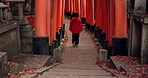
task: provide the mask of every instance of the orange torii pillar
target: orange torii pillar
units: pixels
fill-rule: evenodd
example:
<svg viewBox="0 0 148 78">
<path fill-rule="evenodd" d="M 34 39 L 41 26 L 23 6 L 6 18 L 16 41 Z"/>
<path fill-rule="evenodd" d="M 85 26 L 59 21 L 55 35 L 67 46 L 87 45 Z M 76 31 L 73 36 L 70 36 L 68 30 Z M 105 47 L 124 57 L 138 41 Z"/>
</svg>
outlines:
<svg viewBox="0 0 148 78">
<path fill-rule="evenodd" d="M 76 12 L 77 12 L 77 8 L 75 7 L 77 7 L 76 0 L 73 0 L 73 11 Z"/>
<path fill-rule="evenodd" d="M 113 37 L 112 42 L 112 55 L 128 55 L 128 51 L 127 44 L 128 46 L 127 41 L 128 41 L 126 31 L 127 33 L 127 19 L 126 12 L 127 14 L 127 10 L 126 6 L 127 8 L 126 4 L 127 4 L 126 0 L 115 0 L 115 37 Z"/>
<path fill-rule="evenodd" d="M 73 0 L 73 13 L 76 13 L 77 11 L 79 18 L 80 16 L 80 0 Z"/>
<path fill-rule="evenodd" d="M 115 36 L 115 3 L 114 5 L 115 1 L 116 0 L 110 0 L 110 9 L 109 7 L 110 11 L 110 15 L 109 13 L 110 16 L 109 20 L 110 18 L 109 25 L 109 45 L 112 46 L 112 37 Z"/>
<path fill-rule="evenodd" d="M 101 25 L 102 27 L 102 2 L 101 4 L 102 0 L 96 0 L 96 26 L 98 26 L 102 28 Z"/>
<path fill-rule="evenodd" d="M 94 22 L 95 24 L 94 17 L 94 0 L 90 0 L 90 32 L 93 33 L 94 33 L 95 29 L 95 27 Z"/>
<path fill-rule="evenodd" d="M 109 41 L 108 49 L 108 53 L 110 57 L 112 54 L 111 55 L 112 51 L 112 37 L 115 36 L 115 0 L 110 0 L 109 5 L 110 3 L 109 12 L 109 36 L 108 43 Z"/>
<path fill-rule="evenodd" d="M 107 39 L 108 41 L 108 37 L 109 31 L 108 33 L 109 29 L 109 12 L 108 14 L 109 10 L 109 7 L 108 0 L 103 0 L 99 1 L 101 2 L 101 12 L 102 12 L 101 16 L 102 20 L 101 18 L 101 24 L 100 28 L 102 29 L 102 34 L 101 32 L 100 39 L 99 40 L 101 44 L 104 49 L 107 49 L 108 43 Z"/>
<path fill-rule="evenodd" d="M 53 40 L 54 48 L 57 48 L 58 46 L 58 42 L 56 38 L 57 25 L 57 17 L 58 13 L 57 15 L 58 12 L 57 8 L 58 4 L 58 0 L 54 0 L 54 11 L 53 24 Z"/>
<path fill-rule="evenodd" d="M 81 19 L 83 24 L 87 23 L 86 22 L 86 0 L 81 0 Z"/>
<path fill-rule="evenodd" d="M 95 28 L 94 23 L 94 0 L 86 0 L 86 14 L 87 12 L 86 16 L 87 14 L 86 19 L 88 27 L 87 29 L 92 33 L 94 33 Z"/>
<path fill-rule="evenodd" d="M 73 5 L 73 3 L 74 5 L 73 0 L 70 0 L 70 4 L 71 10 L 71 15 L 72 15 L 74 11 Z"/>
<path fill-rule="evenodd" d="M 61 27 L 60 29 L 61 25 L 61 21 L 62 11 L 62 0 L 58 0 L 58 1 L 57 5 L 58 3 L 57 10 L 57 22 L 56 20 L 57 24 L 56 33 L 56 38 L 58 42 L 58 47 L 60 45 L 61 39 Z"/>
<path fill-rule="evenodd" d="M 72 16 L 71 15 L 70 12 L 71 14 L 70 9 L 71 11 L 70 6 L 70 0 L 65 0 L 65 6 L 66 12 L 64 13 L 68 16 Z"/>
<path fill-rule="evenodd" d="M 64 23 L 64 19 L 65 15 L 64 16 L 65 4 L 65 0 L 62 0 L 62 11 L 61 24 L 63 27 Z"/>
<path fill-rule="evenodd" d="M 50 24 L 50 20 L 51 22 L 50 17 L 50 13 L 51 9 L 50 11 L 51 6 L 50 8 L 51 4 L 51 0 L 47 0 L 47 5 L 45 6 L 47 6 L 46 10 L 47 8 L 46 12 L 47 11 L 46 15 L 47 14 L 46 24 L 47 24 L 46 32 L 47 30 L 47 36 L 49 37 L 49 41 L 48 44 L 50 45 L 51 44 L 50 39 L 51 35 L 50 37 L 51 32 L 50 29 L 51 31 L 50 27 L 51 29 Z"/>
<path fill-rule="evenodd" d="M 108 0 L 102 0 L 102 30 L 104 34 L 105 32 L 106 37 L 105 35 L 105 40 L 108 40 L 108 36 L 109 24 L 109 13 L 108 15 L 109 11 L 108 12 L 109 5 L 108 7 L 109 3 L 108 5 Z"/>
<path fill-rule="evenodd" d="M 78 14 L 79 18 L 81 18 L 80 15 L 81 15 L 81 11 L 79 10 L 81 10 L 80 5 L 81 7 L 80 0 L 77 0 L 77 4 Z"/>
<path fill-rule="evenodd" d="M 35 37 L 33 37 L 33 53 L 36 54 L 48 55 L 49 53 L 48 38 L 46 28 L 47 28 L 46 25 L 46 12 L 47 14 L 46 10 L 47 0 L 36 0 L 35 5 Z"/>
<path fill-rule="evenodd" d="M 58 0 L 57 3 L 57 8 L 56 6 L 57 10 L 57 14 L 56 12 L 57 16 L 57 22 L 56 20 L 57 23 L 57 27 L 56 25 L 57 29 L 56 27 L 56 32 L 60 33 L 59 32 L 61 24 L 62 11 L 62 0 Z"/>
<path fill-rule="evenodd" d="M 64 17 L 65 4 L 65 0 L 62 0 L 62 14 L 61 21 L 61 25 L 62 27 L 61 28 L 62 38 L 64 38 L 65 28 L 64 19 L 65 15 Z"/>
<path fill-rule="evenodd" d="M 96 28 L 95 39 L 96 37 L 99 41 L 100 42 L 102 30 L 101 27 L 102 29 L 101 25 L 102 27 L 102 0 L 96 0 Z"/>
<path fill-rule="evenodd" d="M 89 6 L 89 1 L 91 0 L 86 0 L 86 28 L 88 31 L 90 27 L 88 26 L 90 26 L 89 23 L 90 17 L 89 19 L 90 15 Z"/>
<path fill-rule="evenodd" d="M 53 55 L 54 44 L 53 40 L 54 41 L 53 37 L 54 33 L 53 34 L 54 26 L 54 0 L 48 0 L 50 1 L 50 5 L 47 5 L 50 6 L 50 30 L 49 29 L 50 33 L 50 39 L 49 39 L 51 43 L 50 45 L 49 43 L 49 54 L 52 55 Z M 49 4 L 49 3 L 48 2 L 48 4 Z M 48 15 L 48 14 L 47 13 L 47 15 Z M 48 8 L 49 8 L 49 7 L 48 7 Z"/>
</svg>

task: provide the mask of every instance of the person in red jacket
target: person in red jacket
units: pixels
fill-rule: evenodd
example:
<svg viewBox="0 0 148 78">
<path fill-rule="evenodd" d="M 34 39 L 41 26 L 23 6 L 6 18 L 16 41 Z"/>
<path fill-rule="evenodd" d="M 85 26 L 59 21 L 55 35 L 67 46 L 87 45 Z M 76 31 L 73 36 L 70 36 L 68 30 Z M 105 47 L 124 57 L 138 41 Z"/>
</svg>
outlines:
<svg viewBox="0 0 148 78">
<path fill-rule="evenodd" d="M 69 29 L 72 33 L 72 42 L 73 46 L 77 46 L 79 43 L 79 36 L 82 30 L 83 30 L 82 25 L 82 23 L 79 17 L 78 18 L 78 13 L 73 13 L 73 16 L 70 22 L 70 26 Z"/>
</svg>

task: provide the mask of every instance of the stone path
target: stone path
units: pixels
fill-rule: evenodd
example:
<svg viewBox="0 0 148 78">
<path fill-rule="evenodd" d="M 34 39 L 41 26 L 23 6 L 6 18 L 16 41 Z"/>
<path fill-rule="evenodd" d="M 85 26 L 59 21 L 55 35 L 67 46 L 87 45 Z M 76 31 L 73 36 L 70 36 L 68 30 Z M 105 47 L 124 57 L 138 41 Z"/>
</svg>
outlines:
<svg viewBox="0 0 148 78">
<path fill-rule="evenodd" d="M 93 43 L 93 40 L 90 39 L 90 35 L 88 34 L 84 31 L 83 30 L 80 36 L 80 44 L 78 46 L 74 47 L 72 46 L 71 37 L 71 32 L 67 29 L 69 29 L 69 20 L 67 19 L 65 19 L 67 35 L 68 36 L 68 40 L 67 45 L 65 49 L 65 52 L 62 53 L 62 63 L 64 64 L 61 64 L 45 72 L 41 75 L 38 76 L 38 78 L 115 78 L 115 77 L 111 75 L 112 74 L 107 72 L 97 65 L 96 64 L 98 60 L 98 56 L 99 56 L 95 47 Z"/>
<path fill-rule="evenodd" d="M 90 39 L 90 35 L 89 35 L 84 31 L 83 30 L 81 34 L 80 35 L 80 42 L 78 46 L 74 47 L 72 45 L 72 33 L 68 30 L 69 28 L 69 20 L 64 21 L 66 22 L 66 27 L 67 31 L 68 39 L 67 45 L 65 51 L 62 55 L 63 55 L 62 58 L 63 60 L 61 61 L 65 64 L 92 64 L 90 65 L 94 64 L 92 65 L 96 64 L 96 63 L 98 59 L 98 55 L 97 51 L 94 46 L 93 43 L 94 42 Z"/>
</svg>

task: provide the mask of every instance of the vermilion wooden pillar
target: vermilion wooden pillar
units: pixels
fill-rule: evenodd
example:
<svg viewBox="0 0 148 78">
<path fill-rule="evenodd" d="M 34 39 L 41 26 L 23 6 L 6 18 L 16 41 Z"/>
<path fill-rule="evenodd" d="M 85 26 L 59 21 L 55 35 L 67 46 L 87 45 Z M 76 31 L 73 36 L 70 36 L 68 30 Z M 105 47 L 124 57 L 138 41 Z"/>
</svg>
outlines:
<svg viewBox="0 0 148 78">
<path fill-rule="evenodd" d="M 86 18 L 86 0 L 81 0 L 81 18 Z"/>
<path fill-rule="evenodd" d="M 62 26 L 61 29 L 61 38 L 64 38 L 65 28 L 64 20 L 64 16 L 65 4 L 65 0 L 62 0 L 62 13 L 61 26 Z"/>
<path fill-rule="evenodd" d="M 126 19 L 127 21 L 126 10 L 126 0 L 115 0 L 115 21 L 116 19 L 115 26 L 115 37 L 122 38 L 123 38 L 127 37 L 127 33 L 126 35 L 127 29 L 127 23 Z"/>
<path fill-rule="evenodd" d="M 86 11 L 87 9 L 86 14 L 86 20 L 88 24 L 88 31 L 89 29 L 91 33 L 94 33 L 94 27 L 95 29 L 94 24 L 94 0 L 86 0 Z"/>
<path fill-rule="evenodd" d="M 54 41 L 53 39 L 54 44 L 54 47 L 57 48 L 58 46 L 58 39 L 57 41 L 58 38 L 57 37 L 59 33 L 59 26 L 61 22 L 59 16 L 60 18 L 60 13 L 59 15 L 60 11 L 58 10 L 60 10 L 59 6 L 60 8 L 59 4 L 60 6 L 60 0 L 54 0 L 54 21 L 53 19 L 54 23 L 53 28 L 54 32 L 53 30 L 53 35 Z"/>
<path fill-rule="evenodd" d="M 108 9 L 109 10 L 108 4 L 109 6 L 108 1 L 109 0 L 102 0 L 102 31 L 106 33 L 106 40 L 108 40 L 108 36 L 109 22 L 109 14 L 107 13 L 109 13 Z"/>
<path fill-rule="evenodd" d="M 78 9 L 77 7 L 78 11 L 78 15 L 80 19 L 81 11 L 80 13 L 81 8 L 80 7 L 81 3 L 80 5 L 80 0 L 77 0 L 77 5 Z"/>
<path fill-rule="evenodd" d="M 89 2 L 90 2 L 89 8 L 90 6 L 89 11 L 90 11 L 90 15 L 89 18 L 90 16 L 89 22 L 90 20 L 90 25 L 93 26 L 94 26 L 94 0 L 90 0 Z"/>
<path fill-rule="evenodd" d="M 61 31 L 60 33 L 61 29 L 61 23 L 62 9 L 62 0 L 58 0 L 57 3 L 58 7 L 57 5 L 57 19 L 56 23 L 57 21 L 56 30 L 56 38 L 58 43 L 58 47 L 60 45 L 61 37 L 60 39 L 61 35 Z"/>
<path fill-rule="evenodd" d="M 71 2 L 70 1 L 71 5 L 70 3 L 71 11 L 71 15 L 72 15 L 74 11 L 73 5 L 73 3 L 74 5 L 73 0 L 70 0 Z"/>
<path fill-rule="evenodd" d="M 101 41 L 101 37 L 102 29 L 101 30 L 102 26 L 101 28 L 102 24 L 102 0 L 96 0 L 96 17 L 95 24 L 96 22 L 95 34 L 95 38 L 97 38 L 99 42 Z"/>
<path fill-rule="evenodd" d="M 100 26 L 101 29 L 102 27 L 101 28 L 102 25 L 102 0 L 96 0 L 96 26 Z"/>
<path fill-rule="evenodd" d="M 47 26 L 46 28 L 46 22 L 47 18 L 46 20 L 46 15 L 47 11 L 46 13 L 47 9 L 46 10 L 47 6 L 47 0 L 36 0 L 35 5 L 35 37 L 33 37 L 33 53 L 35 54 L 39 54 L 48 55 L 49 53 L 48 38 L 46 30 Z"/>
<path fill-rule="evenodd" d="M 38 37 L 43 37 L 47 36 L 46 31 L 46 0 L 36 0 L 35 9 L 35 30 L 36 28 L 35 35 Z"/>
<path fill-rule="evenodd" d="M 81 16 L 79 17 L 83 18 L 83 12 L 84 0 L 81 0 L 81 7 L 80 5 L 81 11 L 80 9 L 81 12 Z"/>
<path fill-rule="evenodd" d="M 57 16 L 57 19 L 56 24 L 57 22 L 56 28 L 57 26 L 56 31 L 56 32 L 60 32 L 59 31 L 61 25 L 61 21 L 62 11 L 62 0 L 58 0 L 57 3 L 57 8 L 56 6 L 57 10 L 57 14 L 56 12 Z"/>
<path fill-rule="evenodd" d="M 50 8 L 50 39 L 49 39 L 51 44 L 49 44 L 49 54 L 52 55 L 53 55 L 54 44 L 53 40 L 54 41 L 53 37 L 54 33 L 53 34 L 54 26 L 54 0 L 47 0 L 50 1 L 50 6 L 49 4 Z M 47 15 L 48 15 L 48 14 L 47 13 Z M 48 22 L 48 21 L 47 20 L 47 22 Z"/>
<path fill-rule="evenodd" d="M 112 55 L 128 55 L 128 49 L 127 44 L 128 46 L 127 41 L 128 41 L 126 31 L 127 33 L 127 27 L 126 29 L 127 25 L 127 20 L 126 22 L 127 18 L 126 14 L 127 12 L 127 8 L 126 10 L 127 5 L 126 7 L 127 1 L 125 0 L 115 0 L 115 37 L 113 37 L 112 43 L 113 41 L 112 48 Z"/>
<path fill-rule="evenodd" d="M 77 12 L 76 5 L 77 7 L 76 0 L 73 0 L 73 8 L 74 12 Z"/>
<path fill-rule="evenodd" d="M 110 9 L 109 7 L 110 11 L 110 20 L 109 23 L 110 21 L 109 28 L 109 45 L 112 46 L 112 37 L 115 36 L 115 0 L 110 0 Z"/>
<path fill-rule="evenodd" d="M 62 18 L 62 11 L 63 13 L 62 9 L 63 11 L 62 4 L 63 0 L 60 0 L 60 21 L 59 22 L 60 26 L 59 24 L 60 28 L 62 26 L 61 22 Z"/>
<path fill-rule="evenodd" d="M 51 4 L 51 0 L 47 0 L 47 7 L 46 5 L 47 9 L 46 12 L 47 10 L 47 18 L 46 22 L 47 26 L 46 31 L 47 31 L 47 35 L 49 38 L 49 42 L 47 43 L 51 44 L 50 40 L 51 41 L 50 39 L 51 35 L 50 36 L 51 32 L 50 29 L 51 31 L 50 23 L 51 25 L 50 20 L 51 22 L 50 18 L 50 14 L 51 10 L 50 11 L 51 6 L 50 8 Z"/>
<path fill-rule="evenodd" d="M 80 17 L 80 0 L 73 0 L 73 12 L 77 12 L 79 17 Z"/>
<path fill-rule="evenodd" d="M 84 16 L 86 19 L 86 0 L 84 0 Z"/>
<path fill-rule="evenodd" d="M 89 3 L 90 0 L 86 0 L 86 23 L 89 24 L 90 23 L 89 20 L 90 19 L 89 16 L 90 18 L 89 14 L 90 15 L 89 11 L 90 13 L 89 8 L 90 8 Z"/>
<path fill-rule="evenodd" d="M 69 17 L 70 13 L 70 0 L 65 0 L 65 5 L 66 13 Z"/>
<path fill-rule="evenodd" d="M 86 22 L 86 0 L 81 0 L 81 15 L 82 23 L 85 24 Z"/>
<path fill-rule="evenodd" d="M 54 47 L 57 47 L 57 44 L 56 46 L 57 42 L 56 35 L 57 21 L 57 12 L 58 0 L 54 0 L 54 12 L 53 25 L 53 37 Z"/>
<path fill-rule="evenodd" d="M 50 18 L 51 22 L 51 25 L 50 23 L 51 27 L 51 39 L 50 39 L 52 43 L 54 39 L 53 34 L 54 36 L 54 0 L 51 0 L 51 20 Z"/>
<path fill-rule="evenodd" d="M 62 27 L 64 23 L 64 18 L 65 14 L 64 16 L 65 4 L 65 0 L 62 0 L 62 12 L 61 23 Z"/>
</svg>

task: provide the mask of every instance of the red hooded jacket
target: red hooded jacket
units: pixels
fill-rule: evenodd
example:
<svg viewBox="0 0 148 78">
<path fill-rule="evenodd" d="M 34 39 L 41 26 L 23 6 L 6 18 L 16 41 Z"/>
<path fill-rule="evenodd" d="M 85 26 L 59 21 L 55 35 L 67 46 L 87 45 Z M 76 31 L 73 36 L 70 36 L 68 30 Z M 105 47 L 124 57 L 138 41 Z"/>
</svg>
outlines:
<svg viewBox="0 0 148 78">
<path fill-rule="evenodd" d="M 82 24 L 81 20 L 77 17 L 73 17 L 70 22 L 70 25 L 69 30 L 73 33 L 75 33 L 80 34 L 83 28 L 82 29 Z"/>
</svg>

